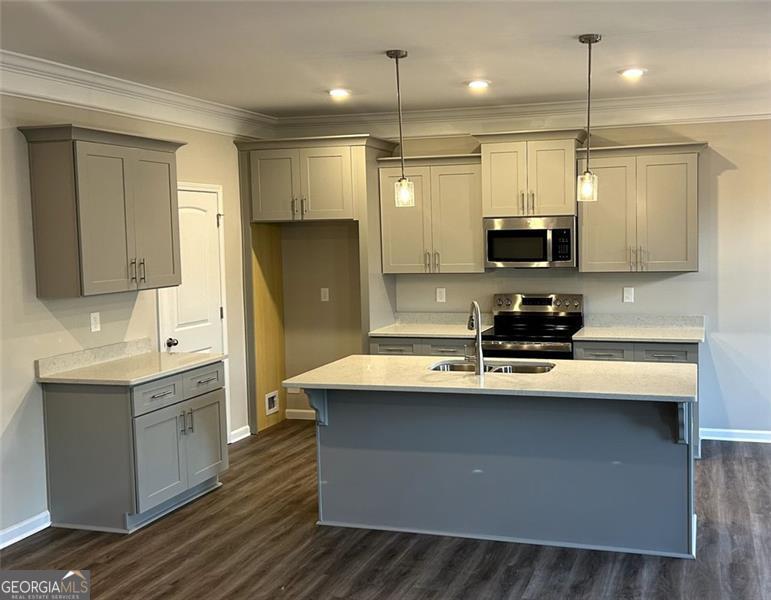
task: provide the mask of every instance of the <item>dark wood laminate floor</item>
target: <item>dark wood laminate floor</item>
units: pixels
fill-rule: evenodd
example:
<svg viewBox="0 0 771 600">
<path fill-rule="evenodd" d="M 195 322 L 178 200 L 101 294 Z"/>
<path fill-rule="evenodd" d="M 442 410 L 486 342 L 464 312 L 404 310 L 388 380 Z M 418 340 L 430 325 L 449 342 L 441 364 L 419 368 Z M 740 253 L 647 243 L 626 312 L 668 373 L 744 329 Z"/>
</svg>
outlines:
<svg viewBox="0 0 771 600">
<path fill-rule="evenodd" d="M 699 528 L 697 561 L 407 534 L 316 526 L 314 426 L 306 422 L 285 422 L 262 435 L 231 445 L 231 468 L 223 478 L 223 487 L 131 536 L 52 529 L 45 530 L 1 552 L 0 565 L 5 569 L 50 568 L 91 568 L 95 598 L 314 599 L 552 599 L 648 599 L 748 600 L 771 599 L 771 445 L 705 441 L 697 473 Z"/>
</svg>

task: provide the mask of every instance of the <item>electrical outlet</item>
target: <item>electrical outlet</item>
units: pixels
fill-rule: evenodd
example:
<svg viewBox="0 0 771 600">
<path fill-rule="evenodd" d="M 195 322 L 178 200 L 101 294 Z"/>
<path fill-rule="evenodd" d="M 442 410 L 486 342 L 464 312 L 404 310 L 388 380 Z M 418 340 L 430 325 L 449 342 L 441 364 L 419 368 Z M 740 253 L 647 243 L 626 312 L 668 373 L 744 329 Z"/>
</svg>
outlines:
<svg viewBox="0 0 771 600">
<path fill-rule="evenodd" d="M 623 303 L 635 303 L 635 291 L 634 287 L 623 287 Z"/>
<path fill-rule="evenodd" d="M 265 395 L 265 405 L 266 415 L 277 413 L 279 410 L 279 400 L 278 391 L 273 391 Z"/>
<path fill-rule="evenodd" d="M 436 288 L 436 302 L 439 303 L 445 303 L 446 301 L 446 288 L 441 287 L 437 287 L 439 288 Z"/>
<path fill-rule="evenodd" d="M 90 328 L 91 332 L 99 332 L 101 329 L 100 316 L 100 312 L 91 312 L 90 315 Z"/>
<path fill-rule="evenodd" d="M 329 296 L 329 288 L 321 288 L 320 291 L 320 298 L 322 302 L 329 302 L 330 297 Z"/>
</svg>

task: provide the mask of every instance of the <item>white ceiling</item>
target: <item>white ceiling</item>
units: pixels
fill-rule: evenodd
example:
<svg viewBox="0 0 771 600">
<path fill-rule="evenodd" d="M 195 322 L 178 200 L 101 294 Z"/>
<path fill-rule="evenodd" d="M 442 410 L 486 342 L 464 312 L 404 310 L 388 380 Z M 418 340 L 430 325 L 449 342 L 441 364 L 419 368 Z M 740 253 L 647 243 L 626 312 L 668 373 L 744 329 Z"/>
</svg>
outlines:
<svg viewBox="0 0 771 600">
<path fill-rule="evenodd" d="M 411 52 L 402 67 L 404 110 L 497 105 L 580 99 L 585 95 L 586 48 L 574 39 L 579 33 L 598 32 L 604 36 L 594 53 L 594 90 L 597 98 L 718 92 L 751 93 L 767 89 L 771 81 L 771 2 L 633 1 L 597 2 L 255 2 L 182 1 L 20 2 L 3 0 L 0 6 L 0 46 L 5 49 L 36 56 L 216 102 L 277 116 L 389 111 L 394 107 L 394 65 L 381 52 L 397 46 Z M 635 85 L 617 76 L 618 68 L 633 65 L 645 66 L 650 73 Z M 491 79 L 494 85 L 486 95 L 472 95 L 463 83 L 474 78 Z M 346 102 L 332 102 L 325 90 L 338 86 L 352 88 L 354 96 Z"/>
</svg>

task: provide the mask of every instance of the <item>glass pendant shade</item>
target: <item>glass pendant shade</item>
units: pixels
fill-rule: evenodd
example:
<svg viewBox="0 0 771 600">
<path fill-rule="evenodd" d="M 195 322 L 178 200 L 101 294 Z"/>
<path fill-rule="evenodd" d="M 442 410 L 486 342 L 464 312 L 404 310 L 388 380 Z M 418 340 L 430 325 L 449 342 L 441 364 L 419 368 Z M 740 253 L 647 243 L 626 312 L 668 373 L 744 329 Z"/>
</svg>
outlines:
<svg viewBox="0 0 771 600">
<path fill-rule="evenodd" d="M 596 202 L 598 199 L 598 180 L 597 175 L 588 170 L 578 176 L 577 185 L 577 202 Z"/>
<path fill-rule="evenodd" d="M 414 186 L 413 182 L 402 176 L 395 184 L 395 207 L 415 207 L 415 199 Z"/>
</svg>

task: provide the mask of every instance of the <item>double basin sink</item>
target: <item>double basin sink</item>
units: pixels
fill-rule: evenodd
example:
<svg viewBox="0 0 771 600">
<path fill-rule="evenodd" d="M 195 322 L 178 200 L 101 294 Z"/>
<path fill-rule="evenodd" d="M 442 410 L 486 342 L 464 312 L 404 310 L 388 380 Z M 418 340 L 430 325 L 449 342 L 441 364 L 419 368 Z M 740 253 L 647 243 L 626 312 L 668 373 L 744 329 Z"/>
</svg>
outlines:
<svg viewBox="0 0 771 600">
<path fill-rule="evenodd" d="M 507 374 L 524 373 L 532 374 L 537 373 L 545 373 L 550 371 L 554 368 L 555 364 L 550 362 L 532 362 L 510 361 L 508 362 L 485 362 L 484 367 L 484 373 L 503 373 Z M 476 366 L 474 361 L 442 361 L 429 368 L 434 371 L 449 372 L 475 372 Z"/>
</svg>

